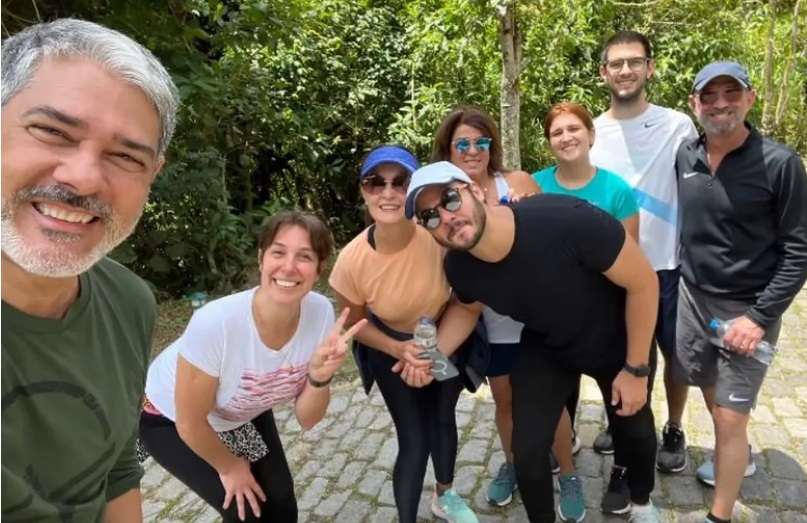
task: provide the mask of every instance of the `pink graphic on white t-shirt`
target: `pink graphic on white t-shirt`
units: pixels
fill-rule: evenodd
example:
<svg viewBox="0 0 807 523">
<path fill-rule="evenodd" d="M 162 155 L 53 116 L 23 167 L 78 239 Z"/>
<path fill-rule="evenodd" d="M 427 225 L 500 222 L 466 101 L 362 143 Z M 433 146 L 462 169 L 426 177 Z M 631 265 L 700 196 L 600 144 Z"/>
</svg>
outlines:
<svg viewBox="0 0 807 523">
<path fill-rule="evenodd" d="M 244 369 L 236 394 L 222 407 L 215 407 L 214 412 L 223 419 L 231 421 L 242 422 L 250 421 L 266 411 L 278 405 L 295 399 L 299 394 L 304 386 L 307 375 L 307 364 L 295 367 L 286 367 L 264 374 L 259 374 L 249 369 Z"/>
</svg>

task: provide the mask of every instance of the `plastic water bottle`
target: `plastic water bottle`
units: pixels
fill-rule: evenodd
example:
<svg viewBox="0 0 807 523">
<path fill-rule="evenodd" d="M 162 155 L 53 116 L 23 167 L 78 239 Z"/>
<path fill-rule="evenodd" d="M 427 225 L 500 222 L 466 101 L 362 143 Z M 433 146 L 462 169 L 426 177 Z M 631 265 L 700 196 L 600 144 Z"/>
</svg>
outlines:
<svg viewBox="0 0 807 523">
<path fill-rule="evenodd" d="M 437 326 L 431 318 L 423 316 L 416 324 L 413 335 L 413 341 L 415 345 L 427 351 L 436 348 L 437 344 Z"/>
<path fill-rule="evenodd" d="M 763 340 L 759 342 L 751 356 L 765 365 L 771 365 L 776 354 L 777 350 L 775 346 Z M 709 328 L 717 333 L 721 340 L 732 324 L 715 318 L 713 318 L 709 324 Z"/>
<path fill-rule="evenodd" d="M 437 327 L 434 321 L 428 317 L 422 317 L 416 325 L 413 334 L 413 343 L 423 351 L 417 357 L 420 359 L 430 359 L 432 362 L 430 373 L 436 380 L 441 381 L 455 377 L 460 373 L 457 368 L 437 347 Z"/>
</svg>

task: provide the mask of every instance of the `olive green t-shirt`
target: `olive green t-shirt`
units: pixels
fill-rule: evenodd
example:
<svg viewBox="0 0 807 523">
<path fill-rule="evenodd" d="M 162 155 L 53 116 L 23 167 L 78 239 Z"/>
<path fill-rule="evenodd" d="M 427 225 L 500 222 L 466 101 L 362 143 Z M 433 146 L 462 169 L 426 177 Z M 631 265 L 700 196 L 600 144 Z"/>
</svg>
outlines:
<svg viewBox="0 0 807 523">
<path fill-rule="evenodd" d="M 107 502 L 138 486 L 143 472 L 136 458 L 135 443 L 156 312 L 155 300 L 148 286 L 130 271 L 112 260 L 105 258 L 80 277 L 80 295 L 62 320 L 31 317 L 2 301 L 2 383 L 2 519 L 3 523 L 29 521 L 79 523 L 102 522 Z"/>
</svg>

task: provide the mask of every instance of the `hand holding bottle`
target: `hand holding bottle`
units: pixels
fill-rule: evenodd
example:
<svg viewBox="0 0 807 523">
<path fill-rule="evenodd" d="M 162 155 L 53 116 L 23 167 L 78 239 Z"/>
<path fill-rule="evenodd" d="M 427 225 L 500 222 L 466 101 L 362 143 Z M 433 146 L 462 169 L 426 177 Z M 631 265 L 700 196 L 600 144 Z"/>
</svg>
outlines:
<svg viewBox="0 0 807 523">
<path fill-rule="evenodd" d="M 777 351 L 775 346 L 763 340 L 764 330 L 746 317 L 742 317 L 727 322 L 715 318 L 711 320 L 709 328 L 714 331 L 721 337 L 724 348 L 732 352 L 745 356 L 750 356 L 767 365 L 771 364 Z"/>
<path fill-rule="evenodd" d="M 724 347 L 734 352 L 747 356 L 752 355 L 757 345 L 761 342 L 765 332 L 762 328 L 745 316 L 742 316 L 727 322 L 730 326 L 723 336 Z"/>
</svg>

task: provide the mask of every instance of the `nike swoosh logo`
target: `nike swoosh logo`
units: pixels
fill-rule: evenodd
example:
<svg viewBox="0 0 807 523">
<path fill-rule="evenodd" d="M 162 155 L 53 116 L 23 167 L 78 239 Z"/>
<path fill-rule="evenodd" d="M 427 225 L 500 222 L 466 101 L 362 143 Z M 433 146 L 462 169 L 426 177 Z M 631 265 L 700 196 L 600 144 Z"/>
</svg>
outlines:
<svg viewBox="0 0 807 523">
<path fill-rule="evenodd" d="M 737 397 L 733 392 L 729 396 L 729 401 L 736 402 L 746 402 L 750 401 L 750 398 L 741 398 Z"/>
<path fill-rule="evenodd" d="M 649 128 L 655 125 L 655 123 L 645 123 L 644 126 L 645 128 Z"/>
<path fill-rule="evenodd" d="M 683 178 L 686 179 L 690 178 L 698 174 L 697 172 L 688 172 L 690 173 L 685 173 L 683 174 Z"/>
</svg>

